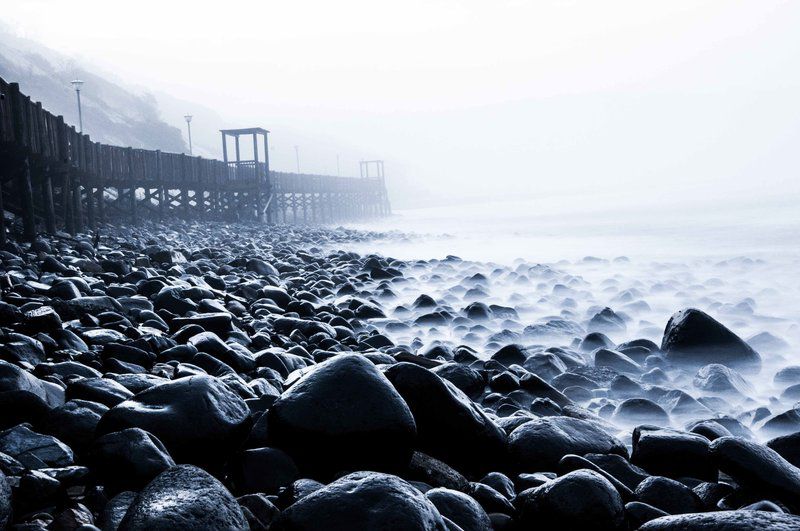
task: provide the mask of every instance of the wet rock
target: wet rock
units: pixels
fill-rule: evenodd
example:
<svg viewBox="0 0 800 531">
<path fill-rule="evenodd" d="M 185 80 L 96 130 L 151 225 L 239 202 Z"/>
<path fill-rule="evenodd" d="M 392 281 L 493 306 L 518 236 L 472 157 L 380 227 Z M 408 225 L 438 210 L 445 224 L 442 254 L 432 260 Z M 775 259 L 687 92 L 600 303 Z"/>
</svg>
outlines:
<svg viewBox="0 0 800 531">
<path fill-rule="evenodd" d="M 735 395 L 748 396 L 753 390 L 752 388 L 738 372 L 721 364 L 710 364 L 701 368 L 698 372 L 693 381 L 694 386 L 700 390 L 713 393 L 726 395 L 731 394 Z"/>
<path fill-rule="evenodd" d="M 54 437 L 35 432 L 25 425 L 20 425 L 0 433 L 0 451 L 14 458 L 29 468 L 34 469 L 69 466 L 73 464 L 73 452 L 69 447 Z"/>
<path fill-rule="evenodd" d="M 645 523 L 651 520 L 669 515 L 662 510 L 642 502 L 634 501 L 625 504 L 625 513 L 627 522 L 630 529 L 638 529 Z"/>
<path fill-rule="evenodd" d="M 690 488 L 675 480 L 660 476 L 651 476 L 642 481 L 636 488 L 635 493 L 639 501 L 657 508 L 669 514 L 678 514 L 703 511 L 702 501 Z"/>
<path fill-rule="evenodd" d="M 287 390 L 269 410 L 269 439 L 273 445 L 291 454 L 302 470 L 324 475 L 343 470 L 364 469 L 392 470 L 406 465 L 410 459 L 416 430 L 414 417 L 401 396 L 371 362 L 359 355 L 338 355 L 315 367 Z"/>
<path fill-rule="evenodd" d="M 562 416 L 556 416 L 536 419 L 517 428 L 509 435 L 509 450 L 513 468 L 521 472 L 554 471 L 562 457 L 568 454 L 575 454 L 581 456 L 590 453 L 616 454 L 627 457 L 627 451 L 622 442 L 607 433 L 595 424 L 589 421 Z"/>
<path fill-rule="evenodd" d="M 90 457 L 93 468 L 111 493 L 126 490 L 140 490 L 159 474 L 176 464 L 161 442 L 153 435 L 138 428 L 129 428 L 120 431 L 107 434 L 97 438 L 91 448 Z"/>
<path fill-rule="evenodd" d="M 279 449 L 266 447 L 247 450 L 232 465 L 232 481 L 237 492 L 244 493 L 254 493 L 277 494 L 280 489 L 291 484 L 300 477 L 296 464 L 288 454 Z"/>
<path fill-rule="evenodd" d="M 776 437 L 767 442 L 766 445 L 773 450 L 790 463 L 796 467 L 800 467 L 800 431 L 792 434 Z"/>
<path fill-rule="evenodd" d="M 12 518 L 12 508 L 11 497 L 12 493 L 11 488 L 5 474 L 0 471 L 0 529 L 6 529 Z"/>
<path fill-rule="evenodd" d="M 432 502 L 407 482 L 395 476 L 371 472 L 358 472 L 346 476 L 302 498 L 286 509 L 275 522 L 275 530 L 280 531 L 310 531 L 319 529 L 321 521 L 327 531 L 349 531 L 355 529 L 379 529 L 387 531 L 444 531 L 448 529 L 441 515 Z"/>
<path fill-rule="evenodd" d="M 617 407 L 613 416 L 613 421 L 620 423 L 637 424 L 646 424 L 665 425 L 669 424 L 669 416 L 663 408 L 648 399 L 642 398 L 630 398 L 620 403 Z"/>
<path fill-rule="evenodd" d="M 399 363 L 386 368 L 385 375 L 409 406 L 416 422 L 418 447 L 424 452 L 440 459 L 460 471 L 479 474 L 495 470 L 505 461 L 507 444 L 505 433 L 474 403 L 456 387 L 427 369 L 408 363 Z M 479 455 L 483 457 L 479 461 L 474 458 Z"/>
<path fill-rule="evenodd" d="M 182 378 L 152 387 L 113 407 L 102 417 L 97 429 L 98 434 L 110 433 L 128 428 L 138 427 L 156 436 L 166 447 L 171 455 L 179 462 L 187 462 L 199 464 L 224 460 L 226 454 L 244 440 L 250 427 L 249 411 L 244 401 L 217 378 L 202 375 Z"/>
<path fill-rule="evenodd" d="M 524 528 L 625 530 L 624 506 L 621 498 L 611 483 L 595 472 L 587 470 L 578 470 L 557 478 L 538 487 L 521 492 L 517 498 L 516 505 L 519 510 L 519 523 Z"/>
<path fill-rule="evenodd" d="M 677 531 L 681 530 L 706 531 L 759 531 L 768 529 L 772 531 L 785 531 L 796 530 L 800 525 L 800 517 L 778 513 L 758 511 L 715 511 L 717 512 L 676 515 L 658 518 L 648 522 L 638 529 L 641 531 Z"/>
<path fill-rule="evenodd" d="M 218 480 L 203 470 L 190 465 L 180 465 L 169 469 L 160 474 L 137 495 L 119 526 L 120 531 L 144 529 L 247 529 L 247 522 L 237 501 Z"/>
<path fill-rule="evenodd" d="M 730 367 L 757 370 L 761 365 L 761 357 L 756 351 L 722 324 L 700 310 L 689 308 L 675 313 L 667 323 L 660 349 L 665 352 L 667 359 L 673 363 L 690 366 L 699 366 L 716 363 Z"/>
<path fill-rule="evenodd" d="M 620 352 L 604 348 L 601 348 L 594 353 L 594 363 L 595 367 L 606 367 L 622 373 L 635 374 L 641 374 L 643 371 L 640 365 L 624 354 Z"/>
<path fill-rule="evenodd" d="M 661 429 L 654 427 L 639 427 L 634 430 L 632 440 L 632 449 L 631 462 L 653 474 L 674 478 L 691 477 L 711 481 L 716 481 L 718 476 L 717 468 L 711 460 L 708 439 L 697 434 L 668 429 Z"/>
<path fill-rule="evenodd" d="M 43 432 L 53 436 L 64 442 L 77 452 L 83 452 L 95 438 L 95 431 L 101 417 L 109 408 L 101 404 L 83 400 L 70 400 L 63 405 L 53 409 L 43 418 L 40 425 Z"/>
<path fill-rule="evenodd" d="M 714 462 L 721 471 L 727 474 L 743 487 L 748 488 L 781 501 L 794 510 L 800 509 L 800 469 L 794 466 L 769 447 L 736 437 L 722 437 L 712 442 L 709 447 L 711 456 Z"/>
<path fill-rule="evenodd" d="M 428 491 L 425 495 L 436 507 L 441 515 L 447 518 L 456 524 L 464 531 L 492 531 L 491 522 L 488 515 L 478 502 L 466 494 L 454 490 L 443 488 L 436 488 Z"/>
<path fill-rule="evenodd" d="M 113 380 L 102 378 L 83 378 L 68 384 L 66 391 L 66 399 L 78 399 L 90 401 L 112 407 L 132 397 L 133 393 L 120 384 Z"/>
</svg>

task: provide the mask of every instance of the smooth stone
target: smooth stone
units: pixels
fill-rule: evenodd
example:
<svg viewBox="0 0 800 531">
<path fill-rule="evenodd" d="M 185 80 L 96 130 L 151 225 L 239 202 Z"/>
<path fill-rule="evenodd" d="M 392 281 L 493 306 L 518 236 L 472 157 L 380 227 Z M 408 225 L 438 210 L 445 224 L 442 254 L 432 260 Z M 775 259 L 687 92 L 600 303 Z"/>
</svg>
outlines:
<svg viewBox="0 0 800 531">
<path fill-rule="evenodd" d="M 766 496 L 773 496 L 794 510 L 800 509 L 800 470 L 790 463 L 769 447 L 737 437 L 722 437 L 712 442 L 709 448 L 712 459 L 720 470 L 731 477 L 742 486 Z"/>
<path fill-rule="evenodd" d="M 134 427 L 140 428 L 156 436 L 166 447 L 176 461 L 200 464 L 223 461 L 230 450 L 238 446 L 246 437 L 251 424 L 248 408 L 244 401 L 219 379 L 209 376 L 199 375 L 181 378 L 154 386 L 113 407 L 102 417 L 97 429 L 99 435 Z"/>
<path fill-rule="evenodd" d="M 578 470 L 557 478 L 538 487 L 526 490 L 519 494 L 515 503 L 519 511 L 519 523 L 522 529 L 586 529 L 625 530 L 625 519 L 623 501 L 613 485 L 601 475 L 593 471 L 585 470 Z"/>
<path fill-rule="evenodd" d="M 701 435 L 664 428 L 646 427 L 637 427 L 633 433 L 631 462 L 652 474 L 669 477 L 675 479 L 683 477 L 691 477 L 708 481 L 716 481 L 718 477 L 717 467 L 712 463 L 709 451 L 709 440 Z"/>
<path fill-rule="evenodd" d="M 481 505 L 471 497 L 461 492 L 444 488 L 434 488 L 425 493 L 426 497 L 434 504 L 442 516 L 446 517 L 457 525 L 464 531 L 492 531 L 491 521 L 488 515 Z"/>
<path fill-rule="evenodd" d="M 358 355 L 343 354 L 334 357 L 314 367 L 284 392 L 268 411 L 268 437 L 271 445 L 284 450 L 292 456 L 303 471 L 321 475 L 331 474 L 338 471 L 360 469 L 394 470 L 406 466 L 411 458 L 416 431 L 414 417 L 401 396 L 383 374 L 368 359 Z"/>
<path fill-rule="evenodd" d="M 761 356 L 741 338 L 706 313 L 697 309 L 689 308 L 674 313 L 667 323 L 661 345 L 661 349 L 666 355 L 667 360 L 678 365 L 701 366 L 716 362 L 729 367 L 757 370 L 761 367 Z"/>
<path fill-rule="evenodd" d="M 301 477 L 296 464 L 287 453 L 276 448 L 263 447 L 244 451 L 240 457 L 236 458 L 232 465 L 231 480 L 237 492 L 242 493 L 264 493 L 270 495 L 277 494 L 281 488 L 288 486 Z"/>
<path fill-rule="evenodd" d="M 685 530 L 700 531 L 795 531 L 800 528 L 800 517 L 781 513 L 758 511 L 740 511 L 719 511 L 704 513 L 673 515 L 659 518 L 649 521 L 639 528 L 639 531 L 681 531 Z"/>
<path fill-rule="evenodd" d="M 519 472 L 555 471 L 560 460 L 567 454 L 583 455 L 591 453 L 616 454 L 627 458 L 627 451 L 623 443 L 603 430 L 593 422 L 564 416 L 556 416 L 536 419 L 521 425 L 509 435 L 509 449 L 512 466 Z"/>
<path fill-rule="evenodd" d="M 636 488 L 635 493 L 638 501 L 648 504 L 670 514 L 678 514 L 703 511 L 702 501 L 689 487 L 675 480 L 660 476 L 650 476 L 641 482 Z"/>
<path fill-rule="evenodd" d="M 129 428 L 120 431 L 107 434 L 97 438 L 92 445 L 89 458 L 92 466 L 106 487 L 112 492 L 127 490 L 139 490 L 162 472 L 176 464 L 162 443 L 153 435 L 138 428 Z"/>
<path fill-rule="evenodd" d="M 72 450 L 66 445 L 54 437 L 35 432 L 25 425 L 19 425 L 0 433 L 0 451 L 16 459 L 30 469 L 37 469 L 51 467 L 62 467 L 72 465 L 74 458 Z"/>
<path fill-rule="evenodd" d="M 461 472 L 480 474 L 499 469 L 504 464 L 507 450 L 507 438 L 505 433 L 486 413 L 450 382 L 439 377 L 429 370 L 413 364 L 404 362 L 387 367 L 385 375 L 407 403 L 413 414 L 417 429 L 417 445 L 420 450 L 443 461 Z"/>
<path fill-rule="evenodd" d="M 345 476 L 301 498 L 281 513 L 275 524 L 277 531 L 315 531 L 323 527 L 328 531 L 352 531 L 357 529 L 391 531 L 444 531 L 448 529 L 443 518 L 432 502 L 410 484 L 396 476 L 373 472 L 357 472 Z"/>
<path fill-rule="evenodd" d="M 247 521 L 237 501 L 219 481 L 203 470 L 191 465 L 179 465 L 162 472 L 139 493 L 131 504 L 118 529 L 124 531 L 159 529 L 248 529 Z"/>
</svg>

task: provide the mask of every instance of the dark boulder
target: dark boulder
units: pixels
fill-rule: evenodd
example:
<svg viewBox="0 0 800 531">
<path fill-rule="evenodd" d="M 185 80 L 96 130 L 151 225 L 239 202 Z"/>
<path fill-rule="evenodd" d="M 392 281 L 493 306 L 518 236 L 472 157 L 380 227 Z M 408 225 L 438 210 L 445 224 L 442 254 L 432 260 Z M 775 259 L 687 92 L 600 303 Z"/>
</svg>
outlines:
<svg viewBox="0 0 800 531">
<path fill-rule="evenodd" d="M 379 530 L 386 531 L 444 531 L 448 529 L 441 515 L 432 502 L 410 484 L 396 476 L 371 472 L 358 472 L 343 477 L 297 501 L 283 512 L 274 524 L 275 531 L 314 531 L 323 528 L 327 531 Z"/>
<path fill-rule="evenodd" d="M 69 447 L 54 437 L 35 432 L 25 425 L 19 425 L 0 433 L 0 451 L 14 458 L 30 469 L 37 469 L 53 467 L 65 467 L 73 464 L 73 452 Z"/>
<path fill-rule="evenodd" d="M 772 512 L 740 510 L 736 511 L 724 511 L 666 516 L 652 520 L 640 527 L 638 531 L 682 531 L 686 530 L 699 531 L 795 531 L 800 528 L 800 517 L 793 515 Z"/>
<path fill-rule="evenodd" d="M 97 429 L 99 435 L 134 427 L 138 427 L 153 434 L 162 442 L 177 461 L 199 464 L 224 460 L 228 452 L 239 445 L 247 436 L 251 422 L 248 408 L 244 401 L 219 379 L 210 376 L 198 375 L 178 379 L 152 387 L 113 407 L 102 417 Z"/>
<path fill-rule="evenodd" d="M 701 310 L 690 308 L 674 313 L 667 323 L 661 345 L 661 350 L 665 352 L 667 360 L 676 364 L 690 366 L 701 366 L 716 362 L 729 367 L 758 370 L 761 365 L 761 356 L 743 340 L 723 325 Z"/>
<path fill-rule="evenodd" d="M 800 510 L 800 470 L 790 463 L 769 447 L 737 437 L 722 437 L 712 442 L 709 447 L 712 459 L 719 469 L 734 479 L 737 483 L 762 495 L 773 497 L 782 502 L 795 511 Z"/>
<path fill-rule="evenodd" d="M 247 521 L 237 501 L 219 481 L 203 470 L 190 465 L 180 465 L 169 469 L 160 474 L 139 493 L 131 504 L 119 527 L 119 531 L 183 529 L 248 529 Z"/>
<path fill-rule="evenodd" d="M 125 490 L 140 490 L 159 474 L 176 464 L 161 442 L 153 435 L 138 428 L 130 428 L 104 435 L 95 440 L 90 452 L 90 461 L 99 478 L 111 493 Z"/>
<path fill-rule="evenodd" d="M 471 497 L 461 492 L 444 488 L 436 488 L 426 492 L 426 496 L 437 508 L 440 514 L 456 524 L 464 531 L 492 531 L 491 522 L 488 515 L 478 502 Z"/>
<path fill-rule="evenodd" d="M 702 500 L 689 487 L 675 480 L 660 476 L 651 476 L 642 481 L 636 488 L 635 493 L 638 500 L 657 508 L 669 514 L 678 514 L 698 512 L 703 510 Z"/>
<path fill-rule="evenodd" d="M 287 451 L 304 472 L 325 475 L 344 470 L 363 469 L 392 470 L 404 467 L 410 461 L 416 429 L 414 419 L 408 406 L 382 373 L 372 363 L 362 356 L 345 354 L 336 356 L 316 366 L 284 392 L 268 412 L 268 435 L 271 445 Z"/>
<path fill-rule="evenodd" d="M 623 501 L 611 483 L 598 473 L 588 470 L 578 470 L 557 478 L 538 487 L 521 492 L 517 497 L 516 506 L 519 511 L 519 522 L 522 529 L 576 529 L 619 530 L 625 529 L 625 521 Z"/>
<path fill-rule="evenodd" d="M 683 477 L 691 477 L 708 481 L 716 481 L 718 476 L 717 467 L 711 462 L 709 450 L 709 440 L 701 435 L 664 428 L 646 427 L 637 427 L 633 433 L 631 462 L 652 474 L 664 476 L 676 479 Z"/>
<path fill-rule="evenodd" d="M 300 477 L 297 466 L 290 456 L 283 451 L 276 448 L 265 447 L 246 450 L 241 456 L 235 459 L 231 466 L 231 480 L 237 493 L 262 493 L 273 495 L 278 493 L 280 489 L 291 484 Z"/>
<path fill-rule="evenodd" d="M 616 454 L 627 457 L 627 451 L 623 443 L 613 436 L 607 433 L 595 423 L 585 420 L 562 416 L 556 416 L 536 419 L 521 425 L 509 435 L 509 450 L 513 468 L 520 472 L 555 471 L 560 460 L 567 454 L 583 455 L 591 453 Z"/>
<path fill-rule="evenodd" d="M 442 460 L 462 472 L 480 474 L 499 469 L 505 460 L 507 447 L 506 434 L 482 410 L 454 385 L 426 369 L 406 362 L 393 365 L 386 369 L 385 374 L 409 406 L 416 422 L 418 437 L 418 449 Z"/>
</svg>

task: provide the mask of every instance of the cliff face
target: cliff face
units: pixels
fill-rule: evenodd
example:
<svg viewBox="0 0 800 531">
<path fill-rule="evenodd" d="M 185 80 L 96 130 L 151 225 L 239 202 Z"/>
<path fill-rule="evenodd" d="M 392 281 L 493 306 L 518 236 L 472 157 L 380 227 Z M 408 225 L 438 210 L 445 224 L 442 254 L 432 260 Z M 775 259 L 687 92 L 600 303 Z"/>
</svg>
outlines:
<svg viewBox="0 0 800 531">
<path fill-rule="evenodd" d="M 86 82 L 81 93 L 83 116 L 83 129 L 93 140 L 111 144 L 183 153 L 187 150 L 180 128 L 165 123 L 161 118 L 157 103 L 153 95 L 136 93 L 110 80 L 85 69 L 69 58 L 35 43 L 15 37 L 5 28 L 0 25 L 0 76 L 9 82 L 19 82 L 22 91 L 43 104 L 46 109 L 58 115 L 63 115 L 68 124 L 78 125 L 76 95 L 69 81 L 78 78 Z"/>
</svg>

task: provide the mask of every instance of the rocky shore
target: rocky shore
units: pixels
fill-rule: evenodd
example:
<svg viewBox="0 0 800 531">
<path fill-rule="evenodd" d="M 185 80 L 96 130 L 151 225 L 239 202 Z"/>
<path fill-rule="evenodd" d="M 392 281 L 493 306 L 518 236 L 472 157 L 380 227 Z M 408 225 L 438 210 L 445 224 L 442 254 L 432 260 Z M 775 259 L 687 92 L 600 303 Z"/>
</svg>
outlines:
<svg viewBox="0 0 800 531">
<path fill-rule="evenodd" d="M 243 529 L 285 531 L 326 530 L 715 530 L 800 529 L 800 413 L 793 406 L 800 397 L 800 367 L 789 364 L 790 345 L 769 331 L 744 339 L 704 310 L 677 306 L 668 322 L 650 323 L 646 293 L 681 292 L 683 284 L 604 281 L 597 286 L 614 295 L 617 307 L 598 306 L 585 280 L 550 266 L 520 263 L 513 267 L 469 263 L 456 258 L 409 262 L 345 251 L 346 243 L 388 236 L 338 229 L 176 223 L 104 228 L 98 235 L 51 237 L 5 245 L 0 270 L 0 529 Z M 721 306 L 709 299 L 708 304 L 737 322 L 753 308 Z M 492 290 L 510 286 L 528 294 L 505 293 L 508 304 L 491 303 Z M 526 311 L 552 307 L 553 313 L 529 322 Z M 722 290 L 719 279 L 710 279 L 707 286 Z M 625 267 L 623 258 L 607 267 Z"/>
</svg>

